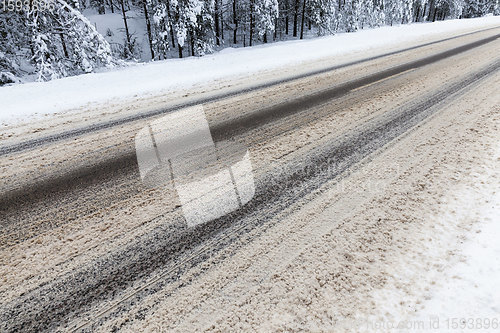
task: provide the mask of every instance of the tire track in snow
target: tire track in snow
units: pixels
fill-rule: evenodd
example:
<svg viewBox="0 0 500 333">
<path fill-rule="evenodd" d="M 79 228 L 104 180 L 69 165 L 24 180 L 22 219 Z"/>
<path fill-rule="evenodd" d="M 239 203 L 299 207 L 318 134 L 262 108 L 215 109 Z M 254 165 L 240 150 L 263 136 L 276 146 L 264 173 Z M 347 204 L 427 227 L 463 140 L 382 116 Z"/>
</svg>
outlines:
<svg viewBox="0 0 500 333">
<path fill-rule="evenodd" d="M 352 131 L 340 143 L 336 140 L 317 148 L 303 160 L 293 161 L 278 173 L 260 181 L 262 185 L 251 202 L 236 212 L 192 229 L 181 226 L 181 221 L 148 234 L 121 252 L 112 254 L 58 280 L 27 293 L 17 300 L 6 305 L 0 316 L 4 330 L 51 330 L 88 311 L 104 300 L 112 300 L 119 290 L 123 290 L 131 286 L 133 282 L 157 273 L 159 278 L 129 296 L 128 301 L 114 304 L 116 311 L 123 311 L 134 302 L 159 289 L 162 285 L 177 280 L 183 272 L 206 260 L 210 255 L 241 239 L 247 232 L 259 226 L 265 226 L 271 218 L 297 200 L 309 194 L 396 138 L 408 131 L 434 113 L 449 98 L 500 68 L 498 61 L 477 73 L 414 102 L 383 115 L 363 126 Z M 315 165 L 306 172 L 301 168 Z M 335 156 L 334 165 L 329 165 Z M 189 259 L 184 262 L 180 258 Z"/>
</svg>

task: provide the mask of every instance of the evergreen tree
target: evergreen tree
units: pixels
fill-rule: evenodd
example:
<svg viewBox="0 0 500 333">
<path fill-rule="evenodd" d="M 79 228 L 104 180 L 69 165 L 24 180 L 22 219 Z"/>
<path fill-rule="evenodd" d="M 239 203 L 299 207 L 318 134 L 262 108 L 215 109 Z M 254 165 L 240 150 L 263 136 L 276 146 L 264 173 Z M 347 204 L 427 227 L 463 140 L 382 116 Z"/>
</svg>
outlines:
<svg viewBox="0 0 500 333">
<path fill-rule="evenodd" d="M 118 63 L 111 55 L 109 44 L 105 40 L 95 29 L 93 25 L 76 9 L 63 0 L 54 0 L 52 10 L 41 10 L 35 7 L 28 11 L 11 12 L 0 15 L 0 29 L 2 37 L 1 50 L 3 59 L 2 71 L 8 71 L 14 75 L 17 67 L 16 56 L 21 55 L 25 57 L 26 61 L 32 64 L 38 81 L 49 80 L 70 75 L 90 72 L 97 68 L 105 66 L 113 66 Z M 77 7 L 77 2 L 72 4 Z"/>
<path fill-rule="evenodd" d="M 413 14 L 413 0 L 402 0 L 402 13 L 401 22 L 399 23 L 404 24 L 410 23 L 412 22 Z"/>
<path fill-rule="evenodd" d="M 448 11 L 447 16 L 451 19 L 457 19 L 461 17 L 463 13 L 463 9 L 465 5 L 465 1 L 463 0 L 449 0 L 448 7 Z"/>
<path fill-rule="evenodd" d="M 22 14 L 14 12 L 13 13 L 0 11 L 0 85 L 19 82 L 20 70 L 19 71 L 20 64 L 16 55 L 20 54 L 27 58 L 31 56 L 29 52 L 29 35 L 26 28 L 26 16 Z"/>
<path fill-rule="evenodd" d="M 168 37 L 170 32 L 171 22 L 169 22 L 167 6 L 166 4 L 157 0 L 148 0 L 148 8 L 152 8 L 153 18 L 152 32 L 151 33 L 152 46 L 157 59 L 163 59 L 167 58 L 167 52 L 170 48 Z"/>
<path fill-rule="evenodd" d="M 360 0 L 347 0 L 344 8 L 345 16 L 344 14 L 345 21 L 344 25 L 346 33 L 347 32 L 352 32 L 357 31 L 359 27 L 359 23 L 361 8 L 361 4 Z"/>
<path fill-rule="evenodd" d="M 464 17 L 480 17 L 490 13 L 495 13 L 495 7 L 498 6 L 496 0 L 466 0 L 465 4 L 464 13 Z"/>
<path fill-rule="evenodd" d="M 320 36 L 334 33 L 335 29 L 336 7 L 336 1 L 332 0 L 309 0 L 309 7 L 311 19 L 312 23 L 318 28 L 318 34 Z"/>
<path fill-rule="evenodd" d="M 275 29 L 275 21 L 279 15 L 279 5 L 277 0 L 260 0 L 255 2 L 255 8 L 256 31 L 259 36 L 265 36 L 266 33 Z"/>
<path fill-rule="evenodd" d="M 188 41 L 192 54 L 202 55 L 213 50 L 214 45 L 213 18 L 212 14 L 214 7 L 213 0 L 204 2 L 201 0 L 173 0 L 172 3 L 177 41 L 181 50 Z"/>
<path fill-rule="evenodd" d="M 350 32 L 369 27 L 410 23 L 414 21 L 432 21 L 448 18 L 477 17 L 492 13 L 500 14 L 499 0 L 225 0 L 170 0 L 115 0 L 113 6 L 113 0 L 52 0 L 54 8 L 48 11 L 32 9 L 28 11 L 0 12 L 0 84 L 18 82 L 20 77 L 33 73 L 38 80 L 46 80 L 93 71 L 97 68 L 117 65 L 118 61 L 112 57 L 109 45 L 90 22 L 80 13 L 79 8 L 92 7 L 102 14 L 121 7 L 127 39 L 121 57 L 128 59 L 135 57 L 134 48 L 135 39 L 128 30 L 126 11 L 143 12 L 152 59 L 166 59 L 170 50 L 178 46 L 179 57 L 185 55 L 187 49 L 190 55 L 203 55 L 214 50 L 215 45 L 223 43 L 224 27 L 230 27 L 233 33 L 231 37 L 233 43 L 242 42 L 244 46 L 253 44 L 256 39 L 267 42 L 269 33 L 274 33 L 274 39 L 278 39 L 284 28 L 287 35 L 291 22 L 294 37 L 302 38 L 306 24 L 315 27 L 318 35 L 332 34 L 338 31 Z"/>
<path fill-rule="evenodd" d="M 401 0 L 386 0 L 384 3 L 384 9 L 386 21 L 386 24 L 390 25 L 399 24 L 403 21 L 404 14 L 404 10 L 403 1 Z"/>
</svg>

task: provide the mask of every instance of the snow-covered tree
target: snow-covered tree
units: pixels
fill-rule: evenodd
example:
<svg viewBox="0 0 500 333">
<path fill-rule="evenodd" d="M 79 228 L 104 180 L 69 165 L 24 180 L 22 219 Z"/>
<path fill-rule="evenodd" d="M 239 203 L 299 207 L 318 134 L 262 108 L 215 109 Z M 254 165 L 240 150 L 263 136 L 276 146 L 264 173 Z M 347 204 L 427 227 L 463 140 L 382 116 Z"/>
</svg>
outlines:
<svg viewBox="0 0 500 333">
<path fill-rule="evenodd" d="M 111 54 L 109 43 L 98 33 L 93 25 L 78 11 L 62 0 L 54 0 L 54 11 L 46 11 L 32 10 L 27 13 L 28 23 L 32 36 L 33 56 L 32 60 L 37 70 L 38 80 L 48 80 L 64 76 L 90 72 L 99 67 L 113 67 L 116 63 Z"/>
<path fill-rule="evenodd" d="M 385 22 L 385 17 L 380 7 L 380 1 L 376 0 L 360 0 L 360 5 L 359 24 L 362 29 L 367 27 L 371 28 L 372 27 L 377 27 L 382 26 Z"/>
<path fill-rule="evenodd" d="M 487 14 L 495 12 L 495 7 L 498 5 L 496 0 L 465 0 L 464 13 L 465 17 L 478 17 L 483 16 Z"/>
<path fill-rule="evenodd" d="M 19 77 L 18 69 L 18 65 L 16 64 L 2 52 L 0 50 L 0 86 L 6 84 L 13 83 L 17 83 L 21 81 Z"/>
<path fill-rule="evenodd" d="M 267 43 L 268 33 L 274 33 L 274 38 L 280 38 L 284 29 L 286 35 L 293 27 L 293 37 L 302 38 L 305 29 L 313 27 L 319 35 L 333 34 L 338 31 L 355 31 L 360 28 L 409 23 L 416 21 L 430 21 L 448 18 L 475 17 L 493 13 L 500 14 L 499 0 L 217 0 L 217 6 L 214 0 L 51 0 L 52 10 L 29 10 L 9 12 L 0 11 L 0 84 L 18 82 L 19 78 L 31 74 L 39 80 L 46 80 L 93 71 L 100 67 L 113 66 L 119 62 L 113 58 L 109 44 L 80 12 L 80 8 L 94 8 L 100 13 L 111 13 L 115 8 L 121 11 L 126 36 L 123 48 L 113 44 L 115 55 L 127 59 L 136 58 L 134 47 L 136 35 L 127 28 L 128 11 L 143 14 L 152 59 L 166 59 L 173 48 L 178 48 L 179 55 L 202 55 L 213 51 L 216 45 L 222 45 L 226 30 L 234 43 L 242 42 L 244 46 L 253 44 L 256 39 Z"/>
<path fill-rule="evenodd" d="M 463 13 L 463 9 L 465 5 L 465 0 L 449 0 L 448 3 L 448 10 L 447 17 L 451 19 L 457 19 L 461 17 Z"/>
<path fill-rule="evenodd" d="M 192 35 L 194 44 L 194 54 L 201 56 L 213 52 L 216 42 L 214 27 L 214 22 L 215 0 L 205 0 L 201 9 L 201 14 L 198 18 L 197 24 L 194 28 L 194 31 Z"/>
<path fill-rule="evenodd" d="M 346 0 L 344 11 L 344 17 L 345 21 L 344 26 L 346 32 L 353 32 L 358 30 L 359 26 L 361 7 L 361 0 Z"/>
<path fill-rule="evenodd" d="M 413 19 L 413 0 L 402 0 L 402 13 L 401 22 L 399 23 L 404 24 L 411 23 Z"/>
<path fill-rule="evenodd" d="M 321 35 L 331 34 L 335 31 L 336 15 L 337 2 L 333 0 L 309 0 L 308 5 L 309 3 L 310 18 L 312 22 L 318 29 L 318 35 L 323 36 Z"/>
<path fill-rule="evenodd" d="M 196 0 L 173 0 L 172 5 L 174 16 L 175 28 L 177 41 L 181 52 L 186 43 L 190 43 L 192 55 L 196 54 L 201 55 L 211 51 L 214 46 L 213 19 L 212 15 L 214 7 L 213 0 L 208 1 Z"/>
<path fill-rule="evenodd" d="M 255 2 L 255 8 L 256 31 L 259 36 L 264 36 L 268 31 L 274 31 L 275 27 L 275 21 L 279 15 L 279 5 L 277 0 L 260 0 Z"/>
<path fill-rule="evenodd" d="M 158 0 L 148 0 L 147 3 L 148 4 L 147 8 L 151 8 L 153 14 L 152 18 L 153 23 L 151 29 L 152 36 L 151 37 L 151 41 L 155 56 L 158 59 L 167 58 L 167 52 L 170 48 L 170 44 L 168 38 L 171 27 L 172 26 L 168 16 L 168 9 L 166 4 Z"/>
<path fill-rule="evenodd" d="M 105 7 L 106 9 L 106 5 L 105 0 L 89 0 L 90 6 L 94 8 L 98 11 L 99 14 L 105 14 L 106 12 Z"/>
<path fill-rule="evenodd" d="M 0 11 L 0 85 L 11 83 L 19 82 L 20 70 L 20 64 L 18 60 L 20 56 L 26 58 L 28 57 L 29 43 L 29 36 L 26 27 L 26 17 L 18 13 L 13 13 Z"/>
<path fill-rule="evenodd" d="M 96 30 L 94 26 L 75 8 L 79 2 L 72 2 L 72 6 L 63 0 L 53 0 L 51 10 L 43 10 L 33 7 L 30 11 L 0 12 L 0 34 L 2 41 L 0 48 L 2 55 L 2 72 L 9 72 L 14 75 L 19 72 L 18 58 L 25 62 L 24 67 L 31 64 L 38 80 L 49 80 L 70 75 L 90 72 L 99 67 L 112 66 L 118 63 L 111 55 L 111 51 L 108 43 Z M 4 78 L 8 74 L 3 74 Z"/>
<path fill-rule="evenodd" d="M 428 5 L 428 0 L 415 0 L 414 3 L 414 21 L 416 22 L 420 22 L 426 19 L 425 14 L 426 16 L 426 12 Z"/>
<path fill-rule="evenodd" d="M 399 24 L 402 22 L 403 18 L 404 10 L 403 1 L 401 0 L 386 0 L 384 3 L 384 9 L 386 21 L 386 24 L 390 25 Z"/>
</svg>

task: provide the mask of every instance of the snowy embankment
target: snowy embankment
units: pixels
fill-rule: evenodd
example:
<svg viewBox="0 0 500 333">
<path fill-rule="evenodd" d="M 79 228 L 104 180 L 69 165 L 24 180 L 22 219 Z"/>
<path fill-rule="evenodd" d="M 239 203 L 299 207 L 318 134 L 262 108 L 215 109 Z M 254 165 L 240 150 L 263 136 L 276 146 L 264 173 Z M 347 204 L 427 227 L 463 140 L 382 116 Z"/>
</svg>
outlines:
<svg viewBox="0 0 500 333">
<path fill-rule="evenodd" d="M 273 70 L 323 58 L 348 54 L 354 52 L 364 52 L 379 48 L 393 47 L 402 43 L 447 33 L 491 27 L 500 25 L 500 17 L 490 16 L 476 19 L 456 20 L 378 28 L 351 33 L 344 33 L 333 36 L 306 40 L 281 42 L 249 48 L 227 48 L 220 52 L 200 58 L 174 59 L 145 64 L 141 64 L 100 73 L 93 73 L 46 82 L 0 87 L 0 99 L 2 103 L 2 111 L 0 115 L 0 121 L 5 124 L 35 116 L 66 111 L 88 105 L 95 106 L 105 102 L 119 100 L 124 103 L 135 96 L 152 96 L 169 91 L 189 88 L 196 83 L 208 83 L 212 81 L 250 74 L 265 70 Z"/>
<path fill-rule="evenodd" d="M 442 217 L 450 222 L 469 220 L 477 223 L 468 235 L 461 253 L 461 260 L 449 270 L 445 278 L 436 283 L 436 288 L 430 291 L 430 298 L 422 304 L 422 308 L 416 317 L 421 320 L 428 320 L 433 317 L 439 319 L 441 326 L 449 329 L 457 326 L 462 329 L 466 328 L 470 331 L 474 329 L 481 329 L 485 331 L 497 331 L 500 327 L 500 300 L 499 293 L 495 291 L 500 280 L 500 192 L 498 191 L 500 184 L 499 172 L 500 146 L 497 146 L 497 151 L 481 164 L 481 171 L 473 174 L 473 182 L 454 194 L 447 206 Z"/>
</svg>

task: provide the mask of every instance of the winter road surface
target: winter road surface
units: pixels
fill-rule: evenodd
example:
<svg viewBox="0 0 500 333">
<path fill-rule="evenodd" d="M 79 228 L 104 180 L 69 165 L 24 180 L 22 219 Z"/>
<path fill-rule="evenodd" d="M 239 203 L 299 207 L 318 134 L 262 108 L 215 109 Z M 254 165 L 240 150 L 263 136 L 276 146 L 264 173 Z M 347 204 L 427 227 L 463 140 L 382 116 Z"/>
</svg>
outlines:
<svg viewBox="0 0 500 333">
<path fill-rule="evenodd" d="M 173 112 L 170 106 L 127 117 L 93 113 L 56 117 L 47 126 L 39 124 L 10 129 L 17 135 L 2 135 L 0 162 L 2 175 L 0 193 L 1 234 L 0 239 L 0 331 L 135 331 L 252 330 L 352 330 L 354 324 L 345 322 L 377 315 L 377 294 L 395 280 L 390 268 L 418 253 L 424 262 L 426 240 L 417 233 L 434 228 L 428 217 L 439 210 L 440 200 L 458 183 L 464 182 L 498 141 L 500 61 L 500 27 L 455 36 L 341 66 L 324 61 L 310 66 L 311 74 L 294 74 L 270 84 L 256 84 L 235 94 L 220 87 L 216 94 L 202 101 L 213 137 L 223 156 L 231 159 L 233 143 L 245 146 L 250 151 L 256 190 L 254 198 L 239 210 L 191 229 L 185 225 L 179 200 L 167 186 L 147 187 L 140 180 L 134 145 L 135 133 L 164 112 Z M 176 104 L 197 104 L 188 94 Z M 438 269 L 423 262 L 421 273 Z M 454 242 L 444 244 L 452 251 Z"/>
</svg>

